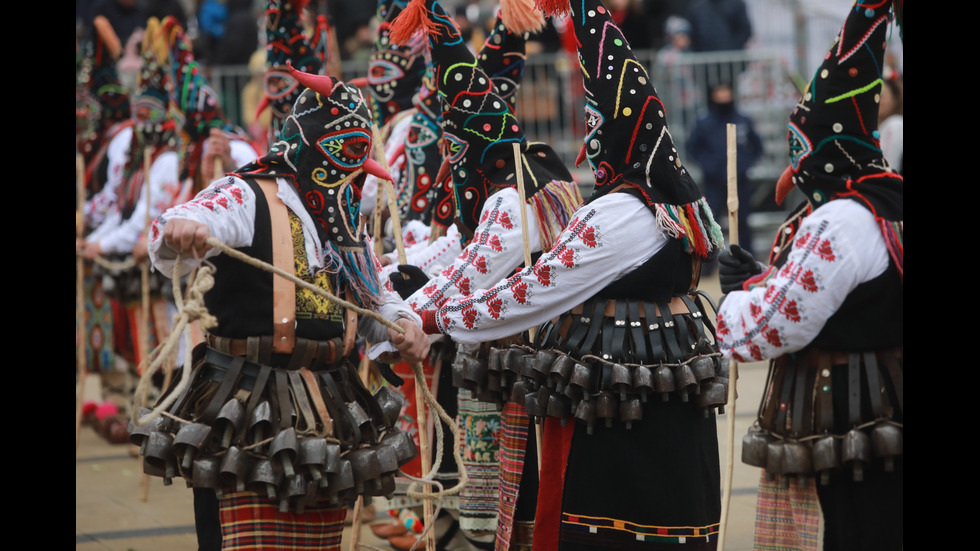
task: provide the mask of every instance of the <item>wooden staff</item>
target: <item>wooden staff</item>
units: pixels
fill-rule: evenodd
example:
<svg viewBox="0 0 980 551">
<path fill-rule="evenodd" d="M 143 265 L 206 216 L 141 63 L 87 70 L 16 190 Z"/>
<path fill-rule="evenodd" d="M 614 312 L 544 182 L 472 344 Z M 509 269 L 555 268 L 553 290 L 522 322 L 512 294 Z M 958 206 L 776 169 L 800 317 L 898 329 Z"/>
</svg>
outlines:
<svg viewBox="0 0 980 551">
<path fill-rule="evenodd" d="M 517 182 L 517 190 L 519 195 L 520 211 L 520 217 L 522 230 L 525 267 L 532 267 L 530 245 L 529 241 L 528 218 L 526 212 L 526 194 L 524 182 L 522 157 L 520 149 L 520 143 L 514 141 L 513 146 L 515 166 L 515 174 Z M 537 459 L 539 473 L 541 472 L 543 464 L 542 456 L 543 446 L 543 424 L 535 422 L 536 447 Z M 535 335 L 535 329 L 533 326 L 529 331 L 530 339 L 533 343 Z"/>
<path fill-rule="evenodd" d="M 145 370 L 147 366 L 146 361 L 149 356 L 148 352 L 149 342 L 149 311 L 150 307 L 149 288 L 149 263 L 148 259 L 143 262 L 141 269 L 142 297 L 141 327 L 142 331 L 139 340 L 140 351 L 139 364 Z M 143 163 L 143 190 L 145 194 L 145 202 L 146 210 L 144 218 L 144 232 L 148 232 L 150 221 L 151 191 L 150 186 L 150 172 L 152 161 L 152 148 L 148 145 L 144 148 Z M 145 469 L 142 478 L 142 487 L 141 500 L 146 502 L 148 498 L 150 478 Z"/>
<path fill-rule="evenodd" d="M 718 551 L 723 551 L 724 547 L 731 494 L 734 463 L 735 413 L 736 393 L 736 383 L 738 376 L 737 363 L 733 359 L 730 363 L 729 385 L 728 392 L 727 447 L 725 475 L 721 514 L 719 528 Z M 727 173 L 728 193 L 727 204 L 729 219 L 729 240 L 731 245 L 738 245 L 738 209 L 739 205 L 737 185 L 737 148 L 736 125 L 729 123 L 727 127 Z"/>
<path fill-rule="evenodd" d="M 82 418 L 82 409 L 87 373 L 87 339 L 85 323 L 84 274 L 85 265 L 83 256 L 76 254 L 76 318 L 78 343 L 77 354 L 78 384 L 76 411 L 76 453 L 78 447 Z M 77 200 L 76 223 L 76 239 L 82 239 L 84 232 L 85 173 L 84 159 L 80 153 L 76 153 L 76 185 Z"/>
<path fill-rule="evenodd" d="M 417 380 L 415 386 L 415 393 L 421 465 L 423 474 L 428 474 L 432 467 L 428 434 L 426 404 L 422 386 L 428 384 L 423 375 L 422 380 Z M 384 185 L 384 190 L 387 197 L 389 216 L 393 224 L 393 233 L 400 264 L 407 264 L 407 259 L 403 242 L 399 215 L 393 182 L 379 178 L 379 183 Z M 378 127 L 373 127 L 375 153 L 386 172 L 390 170 L 383 148 L 383 143 Z M 427 528 L 431 526 L 434 521 L 434 505 L 432 500 L 426 499 L 423 504 L 423 525 Z M 425 543 L 426 551 L 435 551 L 436 547 L 434 529 L 427 529 L 425 537 Z M 424 485 L 423 492 L 429 491 L 432 486 Z M 379 185 L 379 196 L 381 190 Z"/>
</svg>

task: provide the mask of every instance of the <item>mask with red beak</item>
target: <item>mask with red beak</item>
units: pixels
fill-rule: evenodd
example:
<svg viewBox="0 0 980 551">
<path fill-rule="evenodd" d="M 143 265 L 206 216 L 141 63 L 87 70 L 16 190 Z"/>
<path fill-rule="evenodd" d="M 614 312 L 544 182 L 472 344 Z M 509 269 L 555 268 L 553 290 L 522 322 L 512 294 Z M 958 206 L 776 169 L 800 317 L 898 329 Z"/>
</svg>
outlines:
<svg viewBox="0 0 980 551">
<path fill-rule="evenodd" d="M 294 185 L 307 210 L 317 225 L 322 242 L 341 252 L 361 251 L 365 247 L 357 232 L 362 186 L 367 173 L 386 180 L 392 178 L 371 156 L 372 150 L 372 119 L 369 107 L 358 89 L 332 77 L 301 72 L 289 66 L 290 75 L 304 88 L 285 121 L 279 136 L 266 155 L 240 169 L 239 176 L 287 177 Z"/>
</svg>

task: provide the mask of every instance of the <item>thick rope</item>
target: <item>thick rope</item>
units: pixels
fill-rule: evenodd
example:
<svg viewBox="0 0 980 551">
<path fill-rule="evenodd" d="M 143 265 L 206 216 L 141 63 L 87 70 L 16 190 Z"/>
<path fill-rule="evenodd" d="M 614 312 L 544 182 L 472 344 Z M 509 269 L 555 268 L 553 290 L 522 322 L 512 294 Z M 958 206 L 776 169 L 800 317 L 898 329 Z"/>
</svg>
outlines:
<svg viewBox="0 0 980 551">
<path fill-rule="evenodd" d="M 191 370 L 193 341 L 189 332 L 185 335 L 185 328 L 195 321 L 199 321 L 203 330 L 217 325 L 217 319 L 207 311 L 204 301 L 204 295 L 214 286 L 213 268 L 209 266 L 202 266 L 194 272 L 188 282 L 188 301 L 183 301 L 179 285 L 174 285 L 174 298 L 179 312 L 174 316 L 173 327 L 169 337 L 149 354 L 150 366 L 145 369 L 134 393 L 133 423 L 138 427 L 144 427 L 173 404 L 189 383 Z M 147 414 L 140 417 L 138 412 L 141 407 L 145 406 L 154 373 L 161 368 L 166 359 L 176 355 L 178 342 L 181 336 L 185 337 L 185 354 L 182 371 L 181 380 L 170 394 Z M 179 272 L 182 262 L 179 254 L 174 267 L 173 281 L 179 282 Z"/>
<path fill-rule="evenodd" d="M 149 368 L 145 369 L 135 393 L 134 403 L 145 404 L 153 373 L 158 370 L 168 356 L 174 354 L 177 340 L 191 322 L 200 319 L 202 330 L 217 326 L 217 319 L 209 313 L 204 303 L 204 294 L 214 286 L 213 268 L 205 265 L 197 269 L 188 284 L 188 299 L 185 303 L 181 298 L 178 285 L 174 285 L 174 298 L 179 312 L 175 317 L 171 336 L 151 353 L 152 361 Z M 441 484 L 434 479 L 440 465 L 444 439 L 441 424 L 435 423 L 437 434 L 437 458 L 430 471 L 420 478 L 405 476 L 413 481 L 410 489 L 420 484 L 433 484 L 440 489 L 435 492 L 408 491 L 408 497 L 441 502 L 445 496 L 458 494 L 469 480 L 463 464 L 458 427 L 436 400 L 426 383 L 422 364 L 418 361 L 412 365 L 417 384 L 422 389 L 425 401 L 450 428 L 453 438 L 454 455 L 459 469 L 459 483 L 448 490 L 443 490 Z M 233 257 L 257 268 L 277 274 L 344 307 L 376 320 L 383 325 L 403 334 L 404 329 L 374 311 L 361 308 L 272 265 L 233 249 L 215 238 L 211 237 L 205 241 L 210 245 Z M 192 341 L 188 332 L 182 376 L 177 386 L 166 399 L 144 416 L 138 417 L 139 406 L 134 408 L 133 423 L 139 427 L 143 427 L 171 406 L 189 382 L 190 374 Z M 178 281 L 182 258 L 178 254 L 174 269 L 173 280 Z"/>
<path fill-rule="evenodd" d="M 137 264 L 131 256 L 121 261 L 112 261 L 100 255 L 92 259 L 93 262 L 111 271 L 124 271 L 136 266 Z M 84 258 L 84 255 L 80 251 L 76 253 L 76 257 Z"/>
</svg>

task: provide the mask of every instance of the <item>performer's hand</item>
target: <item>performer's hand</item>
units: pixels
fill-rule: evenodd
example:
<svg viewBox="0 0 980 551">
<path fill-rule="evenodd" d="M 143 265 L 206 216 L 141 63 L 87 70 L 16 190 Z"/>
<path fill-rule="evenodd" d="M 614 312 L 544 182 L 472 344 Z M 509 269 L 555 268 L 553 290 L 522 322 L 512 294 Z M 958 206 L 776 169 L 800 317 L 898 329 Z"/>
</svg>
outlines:
<svg viewBox="0 0 980 551">
<path fill-rule="evenodd" d="M 722 293 L 726 294 L 733 291 L 743 290 L 743 284 L 749 278 L 762 272 L 766 267 L 755 260 L 751 254 L 733 243 L 728 250 L 722 251 L 718 259 L 719 263 L 719 279 Z"/>
<path fill-rule="evenodd" d="M 399 350 L 402 360 L 411 363 L 419 362 L 426 358 L 429 352 L 430 342 L 420 326 L 415 321 L 410 319 L 403 318 L 396 321 L 396 324 L 406 330 L 404 334 L 389 328 L 389 338 L 393 345 Z"/>
<path fill-rule="evenodd" d="M 201 181 L 205 182 L 209 182 L 213 180 L 215 176 L 215 159 L 220 159 L 222 164 L 222 172 L 232 170 L 237 167 L 233 166 L 234 161 L 231 155 L 230 139 L 219 129 L 212 128 L 206 142 L 205 149 L 205 153 L 202 157 L 201 170 Z"/>
<path fill-rule="evenodd" d="M 427 283 L 429 279 L 427 275 L 418 267 L 411 265 L 399 265 L 398 268 L 399 273 L 393 273 L 388 276 L 394 290 L 400 295 L 402 299 L 406 299 Z"/>
<path fill-rule="evenodd" d="M 135 263 L 140 263 L 144 261 L 148 258 L 148 248 L 145 234 L 141 234 L 134 247 L 132 252 Z"/>
<path fill-rule="evenodd" d="M 83 256 L 88 260 L 93 260 L 98 257 L 102 255 L 102 249 L 100 244 L 96 241 L 89 241 L 85 243 L 83 251 Z"/>
<path fill-rule="evenodd" d="M 202 223 L 187 219 L 174 218 L 167 221 L 164 227 L 163 238 L 165 243 L 171 248 L 179 253 L 196 258 L 203 258 L 204 254 L 212 247 L 205 241 L 211 236 L 208 226 Z"/>
</svg>

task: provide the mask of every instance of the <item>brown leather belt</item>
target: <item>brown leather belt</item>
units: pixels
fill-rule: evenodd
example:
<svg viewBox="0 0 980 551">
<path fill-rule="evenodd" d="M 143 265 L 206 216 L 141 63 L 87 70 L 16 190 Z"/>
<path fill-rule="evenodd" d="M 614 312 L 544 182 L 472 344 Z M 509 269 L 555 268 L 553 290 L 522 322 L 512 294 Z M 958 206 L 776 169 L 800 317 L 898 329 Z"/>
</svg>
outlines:
<svg viewBox="0 0 980 551">
<path fill-rule="evenodd" d="M 690 313 L 690 309 L 680 296 L 674 296 L 669 303 L 669 307 L 672 314 Z M 604 316 L 611 317 L 615 317 L 616 300 L 608 300 L 605 305 Z M 581 304 L 574 307 L 569 311 L 573 314 L 578 315 L 582 313 L 584 305 Z M 655 306 L 657 315 L 660 315 L 659 307 Z M 642 315 L 645 317 L 647 313 L 643 312 Z M 644 308 L 641 303 L 640 308 Z"/>
<path fill-rule="evenodd" d="M 297 337 L 292 352 L 288 353 L 289 358 L 285 367 L 293 370 L 303 368 L 315 370 L 338 365 L 346 357 L 343 336 L 324 341 L 315 341 Z M 266 365 L 270 363 L 274 340 L 272 336 L 240 338 L 230 338 L 207 334 L 206 339 L 207 345 L 220 352 L 234 356 L 242 356 L 250 361 Z"/>
</svg>

